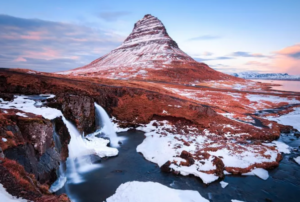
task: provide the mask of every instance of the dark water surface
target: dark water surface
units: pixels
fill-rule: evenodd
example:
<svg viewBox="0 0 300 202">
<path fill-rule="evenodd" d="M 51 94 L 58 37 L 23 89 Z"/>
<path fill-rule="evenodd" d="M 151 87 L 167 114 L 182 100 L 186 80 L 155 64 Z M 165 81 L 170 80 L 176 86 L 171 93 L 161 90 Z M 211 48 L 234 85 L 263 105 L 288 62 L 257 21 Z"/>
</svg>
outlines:
<svg viewBox="0 0 300 202">
<path fill-rule="evenodd" d="M 208 185 L 203 184 L 200 179 L 192 176 L 191 177 L 177 176 L 172 174 L 162 173 L 157 165 L 145 160 L 142 155 L 136 152 L 136 148 L 144 139 L 144 133 L 139 131 L 133 130 L 117 134 L 127 138 L 119 149 L 119 156 L 117 157 L 102 159 L 100 163 L 102 167 L 85 174 L 82 176 L 86 181 L 80 184 L 66 184 L 64 188 L 58 192 L 67 192 L 71 199 L 77 202 L 101 202 L 113 194 L 120 184 L 130 181 L 151 181 L 158 182 L 171 188 L 180 189 L 196 190 L 204 197 L 214 202 L 230 202 L 232 198 L 248 202 L 259 202 L 263 201 L 284 202 L 300 202 L 300 166 L 293 161 L 292 158 L 298 156 L 300 152 L 296 151 L 289 155 L 285 155 L 279 167 L 269 172 L 270 176 L 266 181 L 254 176 L 226 176 L 224 181 L 230 183 L 224 190 L 220 185 L 218 181 Z M 281 139 L 292 147 L 299 149 L 300 140 L 292 135 L 283 135 Z"/>
</svg>

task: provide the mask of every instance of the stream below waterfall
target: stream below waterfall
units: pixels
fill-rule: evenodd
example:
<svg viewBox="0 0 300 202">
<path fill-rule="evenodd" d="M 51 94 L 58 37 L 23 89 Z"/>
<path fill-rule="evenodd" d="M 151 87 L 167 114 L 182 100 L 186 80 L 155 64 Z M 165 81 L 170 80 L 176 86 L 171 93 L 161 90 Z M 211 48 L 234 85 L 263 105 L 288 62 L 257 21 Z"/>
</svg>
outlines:
<svg viewBox="0 0 300 202">
<path fill-rule="evenodd" d="M 298 202 L 300 190 L 300 178 L 299 165 L 295 163 L 292 159 L 296 154 L 284 155 L 279 167 L 269 172 L 270 177 L 266 181 L 254 176 L 225 176 L 224 181 L 230 184 L 223 189 L 218 181 L 208 185 L 203 184 L 200 179 L 192 176 L 187 177 L 171 174 L 161 172 L 158 166 L 144 159 L 142 155 L 136 152 L 136 147 L 144 140 L 144 132 L 133 130 L 125 132 L 118 133 L 119 137 L 126 138 L 119 149 L 119 155 L 116 157 L 104 158 L 98 161 L 99 167 L 89 172 L 82 173 L 80 177 L 84 179 L 82 183 L 74 184 L 67 182 L 64 187 L 57 192 L 57 194 L 63 193 L 67 193 L 73 202 L 101 202 L 115 193 L 120 184 L 130 181 L 154 181 L 175 189 L 192 190 L 197 190 L 204 197 L 214 202 L 229 202 L 234 199 L 250 202 L 272 201 L 274 202 L 281 201 Z M 292 135 L 282 135 L 281 140 L 287 144 L 294 147 L 299 147 L 300 143 L 300 139 Z"/>
</svg>

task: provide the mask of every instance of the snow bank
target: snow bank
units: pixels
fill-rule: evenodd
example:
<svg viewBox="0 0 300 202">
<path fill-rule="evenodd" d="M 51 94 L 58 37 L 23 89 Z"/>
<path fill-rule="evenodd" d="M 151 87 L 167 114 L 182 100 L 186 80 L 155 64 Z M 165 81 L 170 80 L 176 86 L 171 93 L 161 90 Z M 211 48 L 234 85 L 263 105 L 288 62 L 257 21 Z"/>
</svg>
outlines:
<svg viewBox="0 0 300 202">
<path fill-rule="evenodd" d="M 172 189 L 158 183 L 154 182 L 145 182 L 131 181 L 133 182 L 128 182 L 120 185 L 117 189 L 115 194 L 105 200 L 108 202 L 210 202 L 201 196 L 197 191 L 187 190 L 180 190 Z"/>
<path fill-rule="evenodd" d="M 25 202 L 29 201 L 21 198 L 17 198 L 9 194 L 3 186 L 4 185 L 0 184 L 0 201 L 3 202 Z"/>
<path fill-rule="evenodd" d="M 288 125 L 291 126 L 299 131 L 300 131 L 300 107 L 296 107 L 298 108 L 294 108 L 294 111 L 282 116 L 276 117 L 266 117 L 268 120 L 275 121 L 280 124 L 284 125 Z"/>
</svg>

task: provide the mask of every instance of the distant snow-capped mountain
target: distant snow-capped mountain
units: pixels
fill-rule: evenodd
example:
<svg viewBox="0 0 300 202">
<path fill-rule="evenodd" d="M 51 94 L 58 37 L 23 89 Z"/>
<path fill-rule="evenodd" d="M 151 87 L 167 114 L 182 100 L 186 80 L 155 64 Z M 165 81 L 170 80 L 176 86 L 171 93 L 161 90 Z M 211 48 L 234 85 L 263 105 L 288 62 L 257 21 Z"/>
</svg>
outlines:
<svg viewBox="0 0 300 202">
<path fill-rule="evenodd" d="M 239 72 L 241 73 L 236 73 L 230 74 L 233 76 L 246 79 L 270 79 L 287 80 L 300 80 L 300 76 L 289 75 L 288 73 L 264 73 L 246 72 Z"/>
</svg>

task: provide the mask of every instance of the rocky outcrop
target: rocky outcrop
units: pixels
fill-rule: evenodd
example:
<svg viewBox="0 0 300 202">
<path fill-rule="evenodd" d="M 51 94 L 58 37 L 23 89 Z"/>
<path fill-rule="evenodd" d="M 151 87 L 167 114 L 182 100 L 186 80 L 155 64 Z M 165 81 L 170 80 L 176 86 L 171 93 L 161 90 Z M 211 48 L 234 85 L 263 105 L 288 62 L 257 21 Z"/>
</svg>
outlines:
<svg viewBox="0 0 300 202">
<path fill-rule="evenodd" d="M 81 133 L 89 134 L 95 131 L 95 113 L 94 100 L 93 98 L 88 96 L 68 93 L 62 93 L 57 95 L 55 99 L 50 100 L 48 104 L 46 104 L 50 107 L 59 108 L 57 109 L 61 110 L 67 120 L 71 121 L 77 128 Z"/>
<path fill-rule="evenodd" d="M 1 123 L 0 128 L 0 133 L 1 137 L 5 139 L 5 141 L 2 140 L 0 144 L 3 150 L 5 157 L 16 161 L 23 166 L 26 172 L 34 174 L 37 180 L 41 183 L 45 183 L 50 184 L 56 180 L 56 169 L 59 167 L 60 157 L 57 151 L 54 147 L 53 138 L 53 127 L 50 121 L 38 116 L 33 117 L 35 118 L 26 117 L 22 117 L 8 114 L 9 115 L 4 114 L 0 120 Z"/>
<path fill-rule="evenodd" d="M 0 181 L 10 194 L 24 198 L 33 201 L 68 201 L 67 196 L 52 196 L 48 191 L 49 187 L 57 178 L 56 172 L 59 167 L 61 159 L 57 149 L 54 144 L 53 137 L 53 125 L 50 121 L 45 119 L 40 116 L 31 115 L 28 117 L 15 116 L 16 110 L 9 110 L 9 112 L 3 113 L 0 112 L 0 146 L 1 150 L 0 155 Z M 66 132 L 61 130 L 63 127 L 58 124 L 58 130 L 62 138 L 60 138 L 66 142 L 63 146 L 67 147 L 66 144 L 70 138 Z"/>
</svg>

